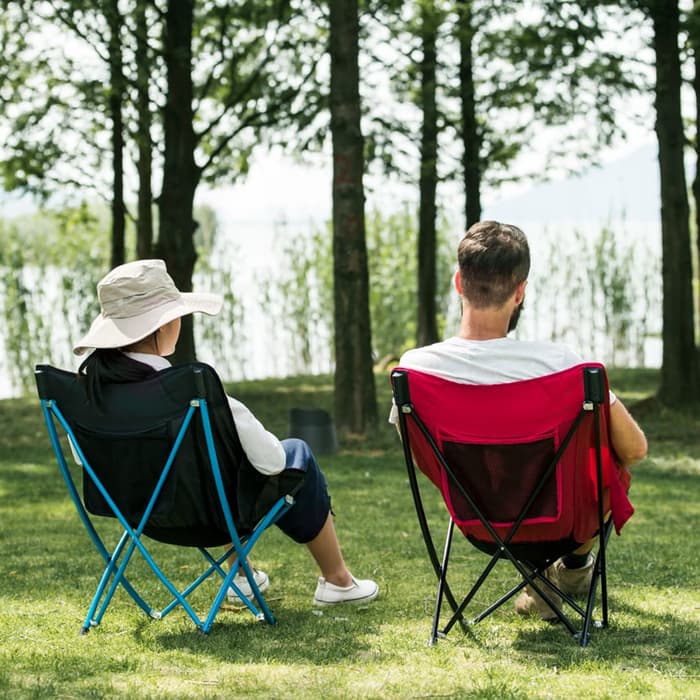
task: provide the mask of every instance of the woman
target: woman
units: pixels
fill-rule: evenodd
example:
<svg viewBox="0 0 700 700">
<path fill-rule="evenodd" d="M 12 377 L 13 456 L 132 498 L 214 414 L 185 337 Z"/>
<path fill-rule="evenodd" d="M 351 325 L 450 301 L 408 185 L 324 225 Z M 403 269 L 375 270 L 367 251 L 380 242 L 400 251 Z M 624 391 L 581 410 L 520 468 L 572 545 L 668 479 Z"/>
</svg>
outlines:
<svg viewBox="0 0 700 700">
<path fill-rule="evenodd" d="M 166 358 L 174 352 L 180 333 L 181 317 L 194 312 L 216 315 L 223 303 L 218 295 L 179 292 L 161 260 L 140 260 L 116 267 L 97 284 L 101 311 L 88 332 L 73 349 L 78 356 L 91 349 L 91 354 L 80 364 L 79 373 L 86 382 L 89 399 L 99 402 L 101 385 L 112 382 L 138 381 L 171 365 Z M 273 475 L 290 468 L 300 469 L 307 473 L 303 485 L 295 497 L 296 505 L 276 524 L 291 538 L 306 545 L 321 570 L 313 602 L 319 605 L 368 602 L 377 597 L 378 587 L 374 581 L 358 579 L 352 576 L 345 563 L 335 533 L 326 481 L 306 443 L 298 439 L 277 440 L 240 401 L 227 397 L 242 447 L 254 468 L 265 475 Z M 269 580 L 264 571 L 254 570 L 255 579 L 261 591 L 268 589 Z M 245 576 L 239 575 L 233 580 L 245 595 L 252 596 L 252 591 Z"/>
</svg>

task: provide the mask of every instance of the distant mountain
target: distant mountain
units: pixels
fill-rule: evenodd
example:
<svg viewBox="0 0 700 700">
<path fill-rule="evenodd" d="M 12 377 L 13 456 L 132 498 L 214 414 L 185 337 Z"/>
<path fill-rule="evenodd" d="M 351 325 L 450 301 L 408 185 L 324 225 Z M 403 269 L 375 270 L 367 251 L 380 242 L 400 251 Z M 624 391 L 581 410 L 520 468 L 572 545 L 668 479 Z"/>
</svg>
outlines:
<svg viewBox="0 0 700 700">
<path fill-rule="evenodd" d="M 576 223 L 581 225 L 596 224 L 620 220 L 650 224 L 658 223 L 660 216 L 659 176 L 656 145 L 650 144 L 642 147 L 621 158 L 604 163 L 598 167 L 591 167 L 579 176 L 536 185 L 522 194 L 493 201 L 484 206 L 484 217 L 515 223 L 536 222 L 540 225 L 558 222 Z"/>
</svg>

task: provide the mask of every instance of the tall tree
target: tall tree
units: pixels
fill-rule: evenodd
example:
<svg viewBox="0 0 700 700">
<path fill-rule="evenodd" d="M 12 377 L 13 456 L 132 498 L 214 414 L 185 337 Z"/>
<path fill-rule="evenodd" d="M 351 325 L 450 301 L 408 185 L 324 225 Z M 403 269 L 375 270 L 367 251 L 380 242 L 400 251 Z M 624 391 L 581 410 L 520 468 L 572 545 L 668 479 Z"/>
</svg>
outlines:
<svg viewBox="0 0 700 700">
<path fill-rule="evenodd" d="M 110 83 L 109 89 L 108 108 L 111 121 L 112 170 L 113 174 L 111 211 L 112 215 L 111 258 L 112 268 L 125 262 L 125 244 L 126 210 L 124 199 L 124 123 L 122 111 L 124 99 L 125 85 L 122 48 L 122 19 L 118 0 L 107 0 L 104 10 L 109 32 L 108 47 Z"/>
<path fill-rule="evenodd" d="M 153 219 L 152 212 L 153 202 L 152 179 L 153 140 L 151 135 L 152 123 L 151 102 L 150 97 L 151 71 L 153 67 L 152 54 L 149 44 L 148 21 L 149 9 L 147 3 L 137 2 L 134 11 L 134 30 L 136 46 L 134 59 L 136 63 L 136 100 L 137 114 L 136 139 L 138 151 L 137 168 L 139 181 L 136 226 L 137 238 L 136 247 L 137 259 L 151 258 L 153 252 Z"/>
<path fill-rule="evenodd" d="M 164 144 L 163 163 L 163 183 L 159 199 L 159 230 L 156 251 L 166 260 L 176 282 L 184 290 L 192 289 L 192 276 L 197 255 L 193 236 L 197 227 L 193 212 L 194 193 L 200 182 L 230 182 L 246 174 L 251 153 L 270 133 L 273 127 L 283 133 L 293 124 L 309 117 L 303 96 L 315 88 L 316 63 L 323 51 L 314 40 L 318 33 L 313 3 L 294 3 L 289 0 L 261 3 L 256 0 L 242 0 L 235 4 L 204 0 L 170 1 L 166 5 L 163 53 L 167 74 L 167 93 L 163 119 Z M 191 322 L 189 318 L 183 329 L 175 360 L 194 359 L 194 343 Z"/>
<path fill-rule="evenodd" d="M 663 291 L 663 356 L 659 397 L 670 405 L 700 400 L 700 358 L 695 345 L 689 209 L 684 162 L 684 137 L 681 104 L 681 71 L 679 49 L 679 8 L 677 0 L 646 0 L 644 7 L 648 13 L 653 27 L 653 43 L 656 67 L 655 103 L 661 189 L 662 263 Z"/>
<path fill-rule="evenodd" d="M 330 107 L 333 162 L 332 200 L 333 212 L 334 325 L 335 329 L 335 422 L 341 432 L 363 433 L 376 428 L 377 412 L 372 358 L 363 183 L 364 163 L 359 86 L 359 13 L 357 0 L 329 0 Z"/>
<path fill-rule="evenodd" d="M 0 25 L 12 26 L 15 18 L 41 20 L 33 36 L 32 56 L 28 54 L 27 42 L 17 42 L 12 55 L 24 54 L 23 68 L 10 76 L 18 89 L 10 92 L 22 111 L 18 119 L 0 116 L 12 137 L 5 144 L 4 174 L 10 187 L 48 191 L 50 183 L 59 188 L 70 182 L 82 196 L 88 187 L 102 186 L 102 195 L 116 204 L 124 198 L 110 186 L 101 171 L 105 162 L 106 119 L 110 59 L 128 61 L 123 73 L 130 79 L 126 93 L 132 100 L 122 114 L 130 120 L 123 134 L 136 134 L 139 181 L 138 255 L 151 255 L 150 168 L 162 171 L 163 182 L 158 200 L 160 230 L 154 251 L 166 258 L 181 289 L 191 289 L 196 254 L 193 194 L 199 183 L 231 182 L 246 175 L 252 153 L 262 142 L 286 142 L 296 123 L 308 126 L 326 105 L 320 96 L 318 62 L 326 50 L 320 38 L 322 10 L 314 0 L 238 0 L 234 3 L 215 0 L 145 2 L 106 0 L 41 2 L 37 0 L 14 0 L 12 13 Z M 105 11 L 118 7 L 128 31 L 120 32 L 129 43 L 109 45 L 110 30 Z M 186 321 L 176 360 L 195 357 L 190 318 Z M 70 29 L 76 40 L 66 48 L 65 42 L 44 40 L 57 34 L 56 30 Z M 84 66 L 85 47 L 91 49 L 98 68 Z M 153 149 L 151 128 L 161 148 Z M 151 114 L 158 114 L 163 121 L 151 124 Z M 29 4 L 37 13 L 27 12 Z"/>
<path fill-rule="evenodd" d="M 693 88 L 695 100 L 695 136 L 694 140 L 695 160 L 695 176 L 692 183 L 692 191 L 695 204 L 694 211 L 695 215 L 696 269 L 696 287 L 697 293 L 695 310 L 697 315 L 695 319 L 697 329 L 696 338 L 700 338 L 700 0 L 694 0 L 693 5 L 688 17 L 688 34 L 693 64 Z"/>
<path fill-rule="evenodd" d="M 420 36 L 422 51 L 420 66 L 420 104 L 422 119 L 420 142 L 419 206 L 418 237 L 418 265 L 417 344 L 421 347 L 438 341 L 436 297 L 436 230 L 437 208 L 436 198 L 438 178 L 437 164 L 438 158 L 438 125 L 437 94 L 437 50 L 436 46 L 441 15 L 433 0 L 422 0 L 420 4 Z"/>
<path fill-rule="evenodd" d="M 72 190 L 84 199 L 87 192 L 96 192 L 110 203 L 112 215 L 112 263 L 117 264 L 124 261 L 125 206 L 124 201 L 124 126 L 122 109 L 125 89 L 122 48 L 122 14 L 117 0 L 57 0 L 47 3 L 30 0 L 7 1 L 4 6 L 5 30 L 24 33 L 22 41 L 13 43 L 12 50 L 3 52 L 5 78 L 15 83 L 2 118 L 9 133 L 0 163 L 8 189 L 21 189 L 44 197 L 59 192 L 65 200 L 66 191 Z M 22 17 L 32 18 L 28 26 L 12 28 L 11 22 Z M 110 158 L 105 157 L 105 131 L 108 135 Z M 111 161 L 111 174 L 103 170 L 103 163 Z"/>
<path fill-rule="evenodd" d="M 462 174 L 464 182 L 464 206 L 466 229 L 481 219 L 481 177 L 482 165 L 480 161 L 481 135 L 478 123 L 474 79 L 474 41 L 476 32 L 472 4 L 472 0 L 458 0 L 456 24 L 460 55 L 459 70 L 459 81 L 461 117 L 462 163 Z"/>
<path fill-rule="evenodd" d="M 384 59 L 399 104 L 376 119 L 374 108 L 369 111 L 371 153 L 381 155 L 382 162 L 410 174 L 410 168 L 401 165 L 406 159 L 412 165 L 425 154 L 425 129 L 431 122 L 428 112 L 435 110 L 440 145 L 437 149 L 438 184 L 442 180 L 463 182 L 465 227 L 480 219 L 482 188 L 520 179 L 541 179 L 568 171 L 594 159 L 599 147 L 609 143 L 614 135 L 621 133 L 613 100 L 631 85 L 622 58 L 609 49 L 612 22 L 604 23 L 608 10 L 601 9 L 597 0 L 574 2 L 555 0 L 536 0 L 524 12 L 521 0 L 436 0 L 411 3 L 377 0 L 382 28 L 389 27 L 395 53 Z M 427 6 L 445 12 L 445 19 L 437 28 L 435 59 L 435 102 L 425 101 L 425 56 L 431 53 L 431 44 L 426 44 L 423 18 Z M 421 283 L 418 289 L 418 305 L 423 311 L 434 307 L 434 293 L 429 284 Z M 420 269 L 431 272 L 437 264 L 431 247 L 419 246 Z M 531 150 L 542 160 L 529 170 L 513 168 L 518 157 Z M 540 135 L 551 127 L 558 137 L 543 147 Z M 427 212 L 427 192 L 425 180 L 421 182 L 421 207 Z M 429 342 L 430 335 L 418 330 L 417 343 Z M 415 115 L 407 111 L 412 102 L 416 108 Z M 422 325 L 427 328 L 431 321 L 422 318 Z M 452 146 L 455 141 L 461 142 L 461 150 Z"/>
<path fill-rule="evenodd" d="M 194 244 L 196 225 L 193 214 L 195 191 L 199 182 L 200 171 L 195 162 L 195 136 L 193 122 L 192 40 L 194 0 L 168 0 L 167 4 L 163 42 L 163 51 L 167 74 L 167 94 L 163 114 L 164 154 L 162 187 L 159 199 L 159 231 L 156 253 L 163 259 L 175 283 L 182 292 L 192 291 L 192 278 L 197 256 Z M 185 316 L 182 321 L 182 330 L 174 359 L 178 361 L 192 360 L 195 356 L 192 316 Z"/>
</svg>

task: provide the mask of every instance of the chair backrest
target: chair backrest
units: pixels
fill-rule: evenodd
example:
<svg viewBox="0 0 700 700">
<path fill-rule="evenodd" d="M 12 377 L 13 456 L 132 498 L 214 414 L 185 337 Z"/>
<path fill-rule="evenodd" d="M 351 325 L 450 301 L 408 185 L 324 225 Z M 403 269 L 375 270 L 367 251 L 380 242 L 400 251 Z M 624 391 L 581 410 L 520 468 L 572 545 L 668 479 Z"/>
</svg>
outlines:
<svg viewBox="0 0 700 700">
<path fill-rule="evenodd" d="M 254 527 L 256 519 L 270 506 L 277 494 L 267 494 L 267 504 L 257 502 L 265 479 L 249 463 L 241 445 L 222 384 L 212 368 L 202 363 L 191 363 L 166 369 L 138 382 L 106 385 L 98 407 L 88 401 L 84 384 L 74 373 L 43 365 L 36 367 L 37 388 L 41 399 L 55 402 L 73 433 L 88 462 L 131 526 L 138 523 L 160 477 L 191 402 L 199 398 L 206 401 L 224 491 L 235 523 L 243 532 Z M 231 542 L 207 450 L 202 420 L 192 420 L 187 430 L 144 532 L 154 539 L 181 545 L 212 546 Z M 111 516 L 115 515 L 88 473 L 83 469 L 83 498 L 86 509 L 94 515 Z"/>
<path fill-rule="evenodd" d="M 418 371 L 399 367 L 392 372 L 395 400 L 401 412 L 403 404 L 410 407 L 405 425 L 412 452 L 418 466 L 441 491 L 452 518 L 467 537 L 476 543 L 494 542 L 488 530 L 468 502 L 466 491 L 501 538 L 507 534 L 528 502 L 532 500 L 511 542 L 542 543 L 546 542 L 581 543 L 592 537 L 598 528 L 598 484 L 596 468 L 596 421 L 599 425 L 604 512 L 610 510 L 610 484 L 619 477 L 608 439 L 609 412 L 607 379 L 603 365 L 590 363 L 534 379 L 495 385 L 473 385 L 458 383 Z M 598 421 L 589 409 L 592 399 L 598 404 Z M 595 385 L 586 386 L 586 378 L 597 374 Z M 427 435 L 419 427 L 424 424 Z"/>
</svg>

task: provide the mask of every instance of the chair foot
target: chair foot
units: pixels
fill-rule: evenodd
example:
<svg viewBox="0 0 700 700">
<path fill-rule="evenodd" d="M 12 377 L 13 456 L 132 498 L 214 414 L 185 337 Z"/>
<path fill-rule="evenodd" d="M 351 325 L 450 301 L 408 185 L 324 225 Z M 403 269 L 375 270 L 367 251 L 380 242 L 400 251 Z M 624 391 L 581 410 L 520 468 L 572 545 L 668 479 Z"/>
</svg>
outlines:
<svg viewBox="0 0 700 700">
<path fill-rule="evenodd" d="M 82 636 L 88 634 L 91 628 L 90 626 L 84 626 L 80 628 L 79 635 Z"/>
<path fill-rule="evenodd" d="M 438 631 L 435 635 L 430 637 L 427 643 L 427 646 L 435 646 L 440 639 L 444 639 L 446 638 L 446 634 L 444 632 Z"/>
<path fill-rule="evenodd" d="M 159 611 L 152 610 L 149 612 L 149 616 L 153 619 L 161 619 L 163 614 Z"/>
</svg>

